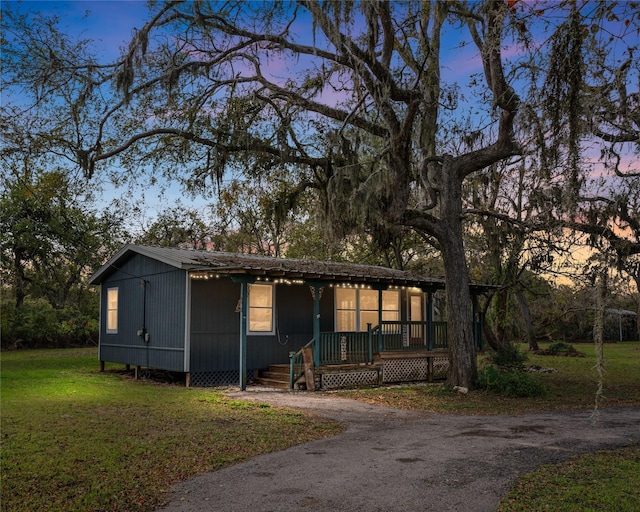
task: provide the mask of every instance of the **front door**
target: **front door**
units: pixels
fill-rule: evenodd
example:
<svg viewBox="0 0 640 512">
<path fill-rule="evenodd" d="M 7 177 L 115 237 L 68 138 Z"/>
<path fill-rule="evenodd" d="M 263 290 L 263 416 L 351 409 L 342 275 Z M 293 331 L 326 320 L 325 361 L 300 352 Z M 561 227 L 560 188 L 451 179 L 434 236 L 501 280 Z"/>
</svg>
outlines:
<svg viewBox="0 0 640 512">
<path fill-rule="evenodd" d="M 424 328 L 422 322 L 424 322 L 424 303 L 423 294 L 409 294 L 409 318 L 410 324 L 409 329 L 410 333 L 409 340 L 411 346 L 425 345 Z M 416 324 L 412 322 L 420 322 L 420 324 Z"/>
</svg>

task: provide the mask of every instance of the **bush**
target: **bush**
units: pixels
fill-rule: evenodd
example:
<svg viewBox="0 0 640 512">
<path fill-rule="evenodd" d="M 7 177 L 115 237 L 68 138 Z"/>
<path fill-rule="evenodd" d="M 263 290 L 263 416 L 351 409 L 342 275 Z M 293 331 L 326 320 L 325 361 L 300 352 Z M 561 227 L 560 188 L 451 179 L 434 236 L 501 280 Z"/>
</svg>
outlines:
<svg viewBox="0 0 640 512">
<path fill-rule="evenodd" d="M 489 353 L 489 358 L 493 364 L 499 368 L 517 371 L 524 370 L 524 364 L 527 359 L 527 355 L 521 351 L 517 344 L 508 344 L 497 351 Z"/>
<path fill-rule="evenodd" d="M 513 370 L 501 369 L 493 365 L 489 365 L 479 371 L 477 385 L 478 389 L 494 392 L 507 397 L 530 398 L 544 396 L 546 393 L 546 389 L 542 383 L 536 380 L 528 373 L 522 370 Z"/>
<path fill-rule="evenodd" d="M 10 300 L 3 300 L 1 310 L 2 348 L 30 348 L 63 347 L 85 345 L 91 343 L 95 344 L 98 336 L 98 323 L 97 319 L 74 308 L 55 309 L 44 299 L 26 298 L 24 302 L 20 308 L 16 308 L 14 302 Z"/>
<path fill-rule="evenodd" d="M 571 352 L 576 350 L 572 345 L 567 343 L 563 341 L 559 341 L 549 344 L 548 351 L 553 354 L 566 353 Z"/>
</svg>

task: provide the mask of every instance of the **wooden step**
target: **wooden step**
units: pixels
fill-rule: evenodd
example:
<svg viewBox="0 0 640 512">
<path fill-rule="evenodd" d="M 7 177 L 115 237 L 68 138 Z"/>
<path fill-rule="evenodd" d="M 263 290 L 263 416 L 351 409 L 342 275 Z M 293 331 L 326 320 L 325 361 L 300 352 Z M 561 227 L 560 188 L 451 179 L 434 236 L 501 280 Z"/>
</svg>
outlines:
<svg viewBox="0 0 640 512">
<path fill-rule="evenodd" d="M 254 379 L 255 384 L 269 387 L 282 388 L 289 388 L 289 382 L 288 378 L 286 381 L 280 379 L 264 378 L 260 376 L 260 377 Z"/>
<path fill-rule="evenodd" d="M 289 365 L 283 364 L 277 365 L 270 365 L 268 370 L 260 370 L 254 380 L 256 384 L 270 387 L 285 388 L 289 388 Z"/>
<path fill-rule="evenodd" d="M 269 366 L 268 372 L 283 374 L 289 375 L 290 367 L 288 364 L 274 364 Z"/>
<path fill-rule="evenodd" d="M 285 373 L 281 372 L 276 372 L 269 370 L 265 371 L 260 371 L 258 377 L 259 378 L 263 379 L 284 380 L 289 381 L 289 372 Z"/>
</svg>

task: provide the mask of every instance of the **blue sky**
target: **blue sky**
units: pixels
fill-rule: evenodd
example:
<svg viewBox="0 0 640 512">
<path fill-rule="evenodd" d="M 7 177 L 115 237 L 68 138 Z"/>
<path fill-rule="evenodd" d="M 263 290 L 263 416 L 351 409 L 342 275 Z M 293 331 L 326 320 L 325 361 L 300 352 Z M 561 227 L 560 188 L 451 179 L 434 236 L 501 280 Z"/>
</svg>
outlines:
<svg viewBox="0 0 640 512">
<path fill-rule="evenodd" d="M 147 11 L 146 2 L 141 0 L 104 0 L 82 1 L 32 1 L 28 0 L 20 2 L 2 0 L 1 5 L 9 4 L 13 7 L 17 7 L 23 12 L 39 12 L 58 15 L 61 19 L 61 26 L 69 34 L 73 34 L 80 38 L 95 39 L 96 46 L 105 57 L 116 56 L 120 47 L 124 45 L 131 35 L 133 27 L 141 27 L 146 19 Z"/>
<path fill-rule="evenodd" d="M 109 60 L 117 57 L 122 47 L 126 46 L 134 29 L 142 27 L 148 16 L 147 1 L 137 0 L 100 0 L 78 1 L 33 1 L 27 0 L 22 2 L 1 0 L 0 4 L 3 8 L 7 3 L 25 13 L 35 13 L 40 12 L 46 15 L 57 15 L 60 19 L 60 28 L 72 38 L 94 40 L 93 46 L 96 50 L 100 59 Z M 203 211 L 211 201 L 197 198 L 193 200 L 184 196 L 178 184 L 171 184 L 162 197 L 160 187 L 147 185 L 139 187 L 135 194 L 138 201 L 137 205 L 145 212 L 146 222 L 164 209 L 175 206 L 179 200 L 183 205 Z M 106 205 L 114 199 L 121 197 L 125 190 L 105 183 L 101 203 Z"/>
<path fill-rule="evenodd" d="M 2 8 L 8 3 L 24 12 L 41 12 L 45 14 L 55 14 L 61 16 L 60 28 L 73 38 L 92 39 L 101 59 L 108 60 L 117 57 L 121 48 L 126 45 L 132 34 L 133 28 L 140 28 L 149 17 L 147 1 L 137 0 L 52 1 L 25 1 L 21 2 L 0 0 Z M 472 43 L 460 48 L 460 39 L 469 38 L 468 30 L 456 30 L 449 32 L 445 45 L 445 50 L 450 56 L 455 53 L 455 59 L 449 59 L 449 65 L 444 67 L 442 78 L 444 82 L 458 81 L 463 90 L 468 81 L 471 73 L 481 71 L 481 64 L 477 51 Z M 159 209 L 169 205 L 166 200 L 173 201 L 182 196 L 177 185 L 173 185 L 168 198 L 154 201 L 154 189 L 146 189 L 145 198 L 149 207 Z M 270 71 L 285 76 L 289 70 L 283 63 L 280 67 L 277 62 L 273 62 Z M 110 191 L 111 196 L 119 195 L 117 191 Z M 303 35 L 310 38 L 310 30 Z M 204 200 L 197 203 L 205 204 Z"/>
</svg>

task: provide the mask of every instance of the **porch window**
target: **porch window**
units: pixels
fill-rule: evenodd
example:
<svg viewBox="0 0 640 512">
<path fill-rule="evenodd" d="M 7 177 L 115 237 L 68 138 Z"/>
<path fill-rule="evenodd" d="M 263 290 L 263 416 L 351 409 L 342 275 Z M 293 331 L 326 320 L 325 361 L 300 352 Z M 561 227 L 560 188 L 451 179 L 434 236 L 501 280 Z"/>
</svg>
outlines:
<svg viewBox="0 0 640 512">
<path fill-rule="evenodd" d="M 338 332 L 351 331 L 366 331 L 368 322 L 375 326 L 379 324 L 379 296 L 377 290 L 336 288 L 336 328 Z M 395 290 L 384 290 L 382 294 L 382 319 L 398 321 L 400 315 L 400 309 L 399 292 Z"/>
<path fill-rule="evenodd" d="M 248 288 L 248 300 L 249 304 L 248 319 L 248 328 L 249 332 L 260 333 L 273 333 L 273 314 L 274 310 L 273 305 L 273 286 L 262 284 L 250 284 Z"/>
<path fill-rule="evenodd" d="M 117 334 L 118 330 L 118 288 L 117 287 L 113 288 L 107 288 L 107 319 L 106 332 L 109 334 Z"/>
<path fill-rule="evenodd" d="M 367 324 L 370 323 L 374 326 L 378 324 L 379 317 L 378 314 L 378 290 L 358 290 L 359 292 L 360 312 L 359 331 L 363 331 L 367 329 Z"/>
<path fill-rule="evenodd" d="M 337 331 L 356 331 L 356 289 L 336 288 L 336 321 Z"/>
<path fill-rule="evenodd" d="M 386 290 L 382 292 L 382 302 L 383 300 L 382 308 L 383 310 L 382 315 L 382 319 L 388 321 L 400 321 L 400 294 L 398 290 Z"/>
</svg>

